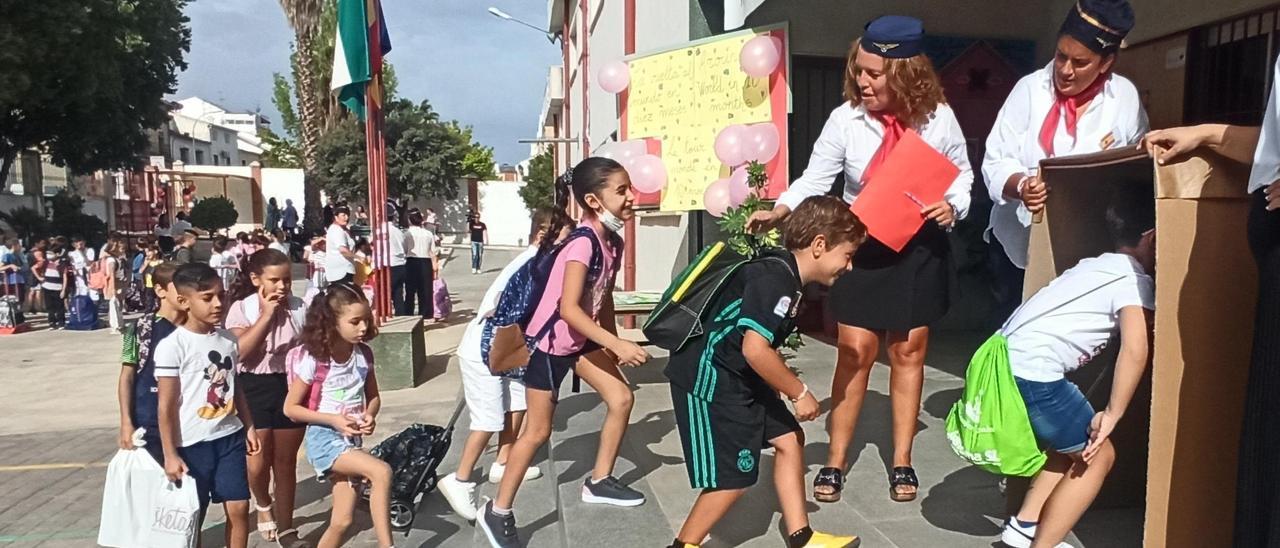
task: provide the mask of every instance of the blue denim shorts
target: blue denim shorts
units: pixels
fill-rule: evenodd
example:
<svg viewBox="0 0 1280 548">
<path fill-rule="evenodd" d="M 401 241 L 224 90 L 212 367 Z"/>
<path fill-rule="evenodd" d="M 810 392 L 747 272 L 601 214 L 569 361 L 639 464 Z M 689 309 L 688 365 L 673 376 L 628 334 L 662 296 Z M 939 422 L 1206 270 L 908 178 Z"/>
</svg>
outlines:
<svg viewBox="0 0 1280 548">
<path fill-rule="evenodd" d="M 345 438 L 342 434 L 330 427 L 312 424 L 307 426 L 304 436 L 304 444 L 308 461 L 315 469 L 318 477 L 323 478 L 328 475 L 338 457 L 349 450 L 354 448 Z"/>
<path fill-rule="evenodd" d="M 1065 379 L 1049 382 L 1036 382 L 1014 377 L 1026 406 L 1033 431 L 1040 444 L 1059 453 L 1068 454 L 1082 451 L 1089 440 L 1089 428 L 1095 412 L 1082 392 L 1075 384 Z"/>
</svg>

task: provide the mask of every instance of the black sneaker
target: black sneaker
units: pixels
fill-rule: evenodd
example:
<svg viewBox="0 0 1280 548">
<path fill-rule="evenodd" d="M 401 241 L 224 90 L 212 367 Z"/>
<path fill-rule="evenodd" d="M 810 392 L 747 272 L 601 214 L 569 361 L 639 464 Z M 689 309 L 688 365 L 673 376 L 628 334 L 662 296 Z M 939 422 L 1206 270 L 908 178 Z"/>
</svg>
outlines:
<svg viewBox="0 0 1280 548">
<path fill-rule="evenodd" d="M 586 503 L 605 504 L 627 507 L 639 506 L 645 502 L 645 498 L 642 493 L 623 484 L 614 477 L 609 476 L 596 483 L 592 482 L 590 478 L 585 481 L 581 495 L 582 501 Z"/>
<path fill-rule="evenodd" d="M 520 546 L 514 514 L 500 515 L 493 512 L 493 501 L 485 497 L 485 502 L 481 505 L 480 514 L 476 520 L 477 524 L 485 534 L 492 548 L 515 548 Z"/>
</svg>

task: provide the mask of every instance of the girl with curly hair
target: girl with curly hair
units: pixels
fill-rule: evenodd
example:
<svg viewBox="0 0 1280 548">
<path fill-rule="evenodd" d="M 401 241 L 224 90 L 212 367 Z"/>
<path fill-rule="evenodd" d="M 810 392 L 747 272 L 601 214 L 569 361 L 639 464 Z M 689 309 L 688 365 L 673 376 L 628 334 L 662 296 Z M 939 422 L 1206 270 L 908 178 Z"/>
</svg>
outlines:
<svg viewBox="0 0 1280 548">
<path fill-rule="evenodd" d="M 862 38 L 854 42 L 848 54 L 844 91 L 846 102 L 833 111 L 816 142 L 806 171 L 780 197 L 774 210 L 755 213 L 747 225 L 754 230 L 772 227 L 808 197 L 828 193 L 837 175 L 844 175 L 843 198 L 848 204 L 856 201 L 863 188 L 906 132 L 913 131 L 960 169 L 941 201 L 923 205 L 920 212 L 927 220 L 902 251 L 895 251 L 872 237 L 857 250 L 852 269 L 833 285 L 828 302 L 838 323 L 838 357 L 832 387 L 833 406 L 828 429 L 830 440 L 827 462 L 815 479 L 815 499 L 824 502 L 838 501 L 843 486 L 847 452 L 868 386 L 869 375 L 882 343 L 887 345 L 891 369 L 894 453 L 889 494 L 895 502 L 915 499 L 919 483 L 912 465 L 912 448 L 921 401 L 929 325 L 946 314 L 951 302 L 952 260 L 946 232 L 967 215 L 973 178 L 964 136 L 954 113 L 946 103 L 941 82 L 922 49 L 924 30 L 920 20 L 901 16 L 884 16 L 869 23 Z"/>
<path fill-rule="evenodd" d="M 370 307 L 363 294 L 349 284 L 335 283 L 313 300 L 307 311 L 306 327 L 301 336 L 301 348 L 288 356 L 293 376 L 284 405 L 284 413 L 293 421 L 308 424 L 303 441 L 308 459 L 318 475 L 331 483 L 333 496 L 331 521 L 317 545 L 321 548 L 341 546 L 352 521 L 359 493 L 357 486 L 365 480 L 369 483 L 369 509 L 379 546 L 385 548 L 392 546 L 391 527 L 389 514 L 391 471 L 387 463 L 361 450 L 362 438 L 373 434 L 381 402 L 373 362 L 373 352 L 366 343 L 377 335 L 377 330 Z"/>
</svg>

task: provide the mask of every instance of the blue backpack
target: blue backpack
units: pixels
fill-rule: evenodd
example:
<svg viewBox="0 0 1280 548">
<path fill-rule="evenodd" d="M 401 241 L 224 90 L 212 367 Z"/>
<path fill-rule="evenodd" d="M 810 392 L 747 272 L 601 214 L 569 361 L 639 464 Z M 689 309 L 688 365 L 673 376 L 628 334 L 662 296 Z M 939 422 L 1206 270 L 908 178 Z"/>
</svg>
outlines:
<svg viewBox="0 0 1280 548">
<path fill-rule="evenodd" d="M 591 260 L 588 266 L 587 287 L 593 287 L 603 273 L 604 265 L 602 246 L 594 230 L 589 227 L 577 227 L 566 238 L 547 251 L 539 253 L 513 274 L 500 296 L 494 314 L 485 320 L 482 331 L 481 344 L 482 358 L 493 374 L 516 377 L 521 376 L 534 346 L 548 334 L 560 317 L 558 308 L 535 336 L 527 336 L 527 329 L 543 296 L 559 252 L 576 238 L 587 238 L 592 247 Z M 620 242 L 614 240 L 614 265 L 619 259 L 618 252 L 622 247 Z"/>
</svg>

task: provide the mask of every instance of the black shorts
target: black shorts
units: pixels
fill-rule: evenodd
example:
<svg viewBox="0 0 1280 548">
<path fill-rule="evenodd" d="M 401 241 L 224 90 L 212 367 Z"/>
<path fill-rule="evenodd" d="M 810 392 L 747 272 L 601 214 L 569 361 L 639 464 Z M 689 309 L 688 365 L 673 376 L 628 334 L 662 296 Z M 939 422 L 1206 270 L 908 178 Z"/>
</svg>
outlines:
<svg viewBox="0 0 1280 548">
<path fill-rule="evenodd" d="M 570 355 L 564 356 L 552 355 L 536 349 L 531 356 L 523 377 L 526 388 L 531 389 L 543 390 L 552 392 L 552 401 L 558 401 L 558 393 L 561 385 L 568 372 L 574 368 L 579 358 L 601 348 L 596 344 L 588 340 L 581 350 Z"/>
<path fill-rule="evenodd" d="M 275 374 L 263 374 L 241 373 L 237 375 L 238 388 L 243 391 L 256 429 L 297 429 L 305 426 L 289 419 L 283 412 L 283 406 L 288 390 L 287 375 L 283 373 Z"/>
<path fill-rule="evenodd" d="M 691 487 L 698 489 L 740 489 L 752 486 L 758 481 L 760 452 L 774 439 L 789 433 L 801 431 L 801 426 L 792 413 L 780 398 L 759 398 L 751 403 L 712 402 L 694 396 L 672 383 L 671 388 L 673 405 Z"/>
</svg>

